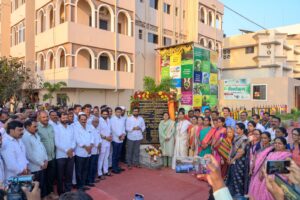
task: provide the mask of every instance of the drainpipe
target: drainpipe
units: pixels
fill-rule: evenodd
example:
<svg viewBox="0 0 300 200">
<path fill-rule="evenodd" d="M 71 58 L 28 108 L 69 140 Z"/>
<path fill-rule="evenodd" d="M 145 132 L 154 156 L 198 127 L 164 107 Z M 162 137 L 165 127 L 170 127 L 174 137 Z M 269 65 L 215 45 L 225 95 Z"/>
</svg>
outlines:
<svg viewBox="0 0 300 200">
<path fill-rule="evenodd" d="M 118 59 L 117 52 L 118 54 L 117 49 L 117 42 L 118 38 L 117 40 L 118 35 L 117 30 L 118 32 L 117 27 L 117 19 L 118 21 L 117 12 L 117 1 L 119 0 L 115 0 L 115 17 L 114 24 L 115 40 L 115 54 L 114 58 L 115 56 L 114 62 L 115 78 L 115 88 L 114 92 L 117 92 L 118 90 L 118 78 L 117 63 L 117 57 Z"/>
</svg>

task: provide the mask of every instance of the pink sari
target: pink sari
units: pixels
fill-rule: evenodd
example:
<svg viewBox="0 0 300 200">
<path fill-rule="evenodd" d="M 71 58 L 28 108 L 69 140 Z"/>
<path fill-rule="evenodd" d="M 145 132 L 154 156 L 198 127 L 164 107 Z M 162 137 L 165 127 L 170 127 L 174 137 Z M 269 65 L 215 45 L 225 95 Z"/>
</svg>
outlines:
<svg viewBox="0 0 300 200">
<path fill-rule="evenodd" d="M 225 138 L 226 134 L 226 128 L 222 127 L 223 128 L 217 128 L 217 129 L 213 135 L 212 134 L 212 139 L 216 142 L 218 142 L 221 138 L 221 137 Z M 221 156 L 218 152 L 216 148 L 213 148 L 213 154 L 216 159 L 217 160 L 220 165 L 221 163 Z"/>
<path fill-rule="evenodd" d="M 265 177 L 261 182 L 260 178 L 260 171 L 263 167 L 265 164 L 267 160 L 284 160 L 290 157 L 291 157 L 291 153 L 287 151 L 281 152 L 270 152 L 275 148 L 271 146 L 259 153 L 258 153 L 255 161 L 255 165 L 253 173 L 250 184 L 248 195 L 252 197 L 255 197 L 255 200 L 272 200 L 274 199 L 270 193 L 268 191 L 266 186 Z"/>
</svg>

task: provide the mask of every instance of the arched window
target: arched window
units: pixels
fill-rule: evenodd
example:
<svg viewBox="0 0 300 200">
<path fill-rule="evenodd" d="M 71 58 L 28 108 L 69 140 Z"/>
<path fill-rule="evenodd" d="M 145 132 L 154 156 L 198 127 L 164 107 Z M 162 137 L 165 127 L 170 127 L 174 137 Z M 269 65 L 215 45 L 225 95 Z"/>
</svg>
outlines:
<svg viewBox="0 0 300 200">
<path fill-rule="evenodd" d="M 65 16 L 65 0 L 58 0 L 56 6 L 56 23 L 57 25 L 65 22 L 66 21 Z"/>
<path fill-rule="evenodd" d="M 206 9 L 204 7 L 200 7 L 200 21 L 205 24 L 206 22 L 207 24 L 206 20 L 207 22 L 206 17 Z"/>
<path fill-rule="evenodd" d="M 38 71 L 41 71 L 45 70 L 45 62 L 43 53 L 39 53 L 37 57 L 37 67 Z"/>
<path fill-rule="evenodd" d="M 208 42 L 208 46 L 207 47 L 212 50 L 214 49 L 214 46 L 213 41 L 209 40 Z"/>
<path fill-rule="evenodd" d="M 54 65 L 54 54 L 52 50 L 51 50 L 49 51 L 48 52 L 46 58 L 46 69 L 54 69 L 55 68 Z"/>
<path fill-rule="evenodd" d="M 77 0 L 76 9 L 76 21 L 77 23 L 86 25 L 92 27 L 94 27 L 94 18 L 95 20 L 94 11 L 94 5 L 92 1 L 90 0 Z"/>
<path fill-rule="evenodd" d="M 109 5 L 103 4 L 99 6 L 98 10 L 99 16 L 99 20 L 98 25 L 99 29 L 106 30 L 113 32 L 114 30 L 114 13 L 112 9 Z"/>
<path fill-rule="evenodd" d="M 98 56 L 98 69 L 103 70 L 113 70 L 113 57 L 111 53 L 107 52 L 100 52 Z"/>
<path fill-rule="evenodd" d="M 214 27 L 214 17 L 212 11 L 209 11 L 208 16 L 208 25 L 212 27 Z"/>
<path fill-rule="evenodd" d="M 118 17 L 118 23 L 117 25 L 118 29 L 118 33 L 121 34 L 127 35 L 130 36 L 132 35 L 132 31 L 131 18 L 129 14 L 128 13 L 128 12 L 121 10 L 120 12 L 119 10 Z"/>
<path fill-rule="evenodd" d="M 117 71 L 129 72 L 133 71 L 131 69 L 131 63 L 130 58 L 126 55 L 122 54 L 118 57 L 117 64 Z"/>
<path fill-rule="evenodd" d="M 222 29 L 222 25 L 221 18 L 219 15 L 216 15 L 216 28 L 218 29 Z"/>
<path fill-rule="evenodd" d="M 62 68 L 67 66 L 66 63 L 66 51 L 63 47 L 59 47 L 56 53 L 56 68 Z"/>
<path fill-rule="evenodd" d="M 94 54 L 92 50 L 88 48 L 84 47 L 81 47 L 81 48 L 77 50 L 76 57 L 76 67 L 83 68 L 87 68 L 94 69 Z"/>
<path fill-rule="evenodd" d="M 54 9 L 52 4 L 50 4 L 47 9 L 46 13 L 47 17 L 46 16 L 47 24 L 47 29 L 50 29 L 54 27 Z"/>
<path fill-rule="evenodd" d="M 204 47 L 206 47 L 206 39 L 202 37 L 203 38 L 200 38 L 199 44 Z"/>
<path fill-rule="evenodd" d="M 42 9 L 38 12 L 37 23 L 37 33 L 41 33 L 44 32 L 45 28 L 45 19 L 44 12 Z"/>
<path fill-rule="evenodd" d="M 18 43 L 21 43 L 25 41 L 25 28 L 23 23 L 24 22 L 20 23 L 18 28 L 19 32 L 18 35 L 19 39 L 18 37 Z"/>
</svg>

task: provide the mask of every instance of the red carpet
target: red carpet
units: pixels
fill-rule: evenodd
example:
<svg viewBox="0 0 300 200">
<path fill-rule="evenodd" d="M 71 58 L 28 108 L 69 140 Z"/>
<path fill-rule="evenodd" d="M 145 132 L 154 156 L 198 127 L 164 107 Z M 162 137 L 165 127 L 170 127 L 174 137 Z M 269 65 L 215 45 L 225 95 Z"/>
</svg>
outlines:
<svg viewBox="0 0 300 200">
<path fill-rule="evenodd" d="M 132 200 L 135 193 L 143 194 L 146 200 L 206 200 L 208 197 L 208 191 L 209 189 L 207 183 L 196 180 L 196 178 L 189 174 L 176 174 L 173 170 L 167 169 L 158 170 L 142 169 L 137 169 L 135 168 L 131 170 L 127 170 L 121 174 L 117 175 L 113 175 L 113 177 L 107 177 L 106 180 L 97 183 L 96 187 L 87 192 L 96 200 Z"/>
</svg>

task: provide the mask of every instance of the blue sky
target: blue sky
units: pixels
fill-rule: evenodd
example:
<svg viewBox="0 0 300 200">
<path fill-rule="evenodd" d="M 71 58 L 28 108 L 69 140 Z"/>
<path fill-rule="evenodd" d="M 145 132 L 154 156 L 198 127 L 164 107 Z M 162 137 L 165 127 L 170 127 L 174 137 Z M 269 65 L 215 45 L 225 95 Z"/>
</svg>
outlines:
<svg viewBox="0 0 300 200">
<path fill-rule="evenodd" d="M 267 28 L 271 28 L 293 24 L 300 23 L 300 0 L 219 0 L 224 4 L 259 24 Z M 224 8 L 223 30 L 227 37 L 228 36 L 235 35 L 240 33 L 239 29 L 243 29 L 255 31 L 262 29 L 242 18 L 226 8 Z"/>
</svg>

